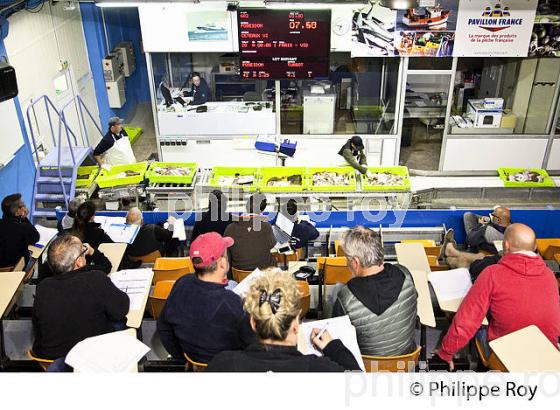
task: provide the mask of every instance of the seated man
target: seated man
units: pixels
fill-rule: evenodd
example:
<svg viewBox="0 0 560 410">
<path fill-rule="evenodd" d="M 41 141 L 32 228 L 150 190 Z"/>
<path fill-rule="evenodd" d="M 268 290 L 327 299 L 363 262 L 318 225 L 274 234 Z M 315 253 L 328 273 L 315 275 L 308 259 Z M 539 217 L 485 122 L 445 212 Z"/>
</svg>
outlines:
<svg viewBox="0 0 560 410">
<path fill-rule="evenodd" d="M 358 344 L 363 355 L 393 356 L 411 353 L 416 349 L 415 338 L 415 328 L 417 312 L 417 295 L 411 274 L 404 266 L 384 263 L 384 254 L 380 236 L 372 230 L 361 226 L 358 226 L 347 231 L 343 237 L 342 244 L 348 263 L 352 278 L 338 293 L 333 309 L 333 316 L 349 315 L 351 322 L 356 328 Z"/>
<path fill-rule="evenodd" d="M 208 364 L 214 356 L 223 351 L 243 349 L 255 340 L 255 335 L 250 326 L 248 318 L 243 309 L 243 303 L 239 296 L 226 288 L 229 268 L 227 249 L 233 245 L 233 239 L 212 232 L 199 236 L 191 245 L 189 253 L 195 269 L 195 274 L 185 275 L 176 282 L 158 319 L 157 329 L 164 347 L 175 359 L 184 359 L 183 353 L 187 353 L 191 359 Z"/>
<path fill-rule="evenodd" d="M 301 220 L 298 214 L 297 203 L 295 199 L 290 199 L 286 204 L 286 212 L 285 214 L 294 224 L 290 242 L 294 249 L 305 248 L 309 242 L 318 238 L 320 234 L 313 224 L 305 220 Z"/>
<path fill-rule="evenodd" d="M 39 241 L 40 237 L 39 233 L 27 217 L 29 212 L 22 199 L 21 194 L 17 193 L 5 197 L 2 201 L 1 206 L 3 215 L 0 221 L 0 268 L 4 268 L 13 267 L 23 257 L 27 263 L 30 257 L 28 246 L 33 245 Z"/>
<path fill-rule="evenodd" d="M 205 79 L 201 77 L 200 73 L 196 72 L 192 72 L 191 77 L 192 84 L 191 91 L 186 91 L 182 94 L 185 96 L 194 98 L 190 104 L 195 105 L 200 105 L 205 103 L 211 100 L 211 91 Z"/>
<path fill-rule="evenodd" d="M 132 244 L 128 245 L 125 255 L 128 256 L 139 257 L 147 255 L 155 251 L 160 251 L 161 255 L 177 255 L 178 240 L 173 238 L 173 232 L 154 224 L 144 224 L 141 209 L 134 207 L 128 211 L 126 218 L 126 223 L 133 225 L 141 225 L 138 233 Z"/>
<path fill-rule="evenodd" d="M 40 357 L 48 359 L 56 359 L 64 357 L 77 343 L 87 338 L 111 332 L 117 328 L 124 327 L 124 322 L 129 309 L 129 297 L 113 284 L 105 272 L 99 271 L 92 271 L 86 268 L 86 255 L 93 252 L 91 247 L 83 244 L 76 236 L 65 235 L 55 239 L 50 245 L 48 251 L 48 262 L 55 276 L 44 279 L 37 287 L 32 318 L 35 337 L 33 352 Z"/>
<path fill-rule="evenodd" d="M 196 220 L 194 224 L 191 239 L 192 243 L 199 235 L 210 232 L 216 232 L 223 236 L 227 227 L 232 221 L 232 217 L 231 213 L 227 212 L 227 208 L 228 200 L 221 190 L 217 189 L 209 193 L 209 203 L 208 210 L 201 213 L 200 220 Z"/>
<path fill-rule="evenodd" d="M 488 316 L 489 324 L 486 338 L 483 331 L 480 338 L 483 344 L 531 325 L 536 325 L 556 347 L 560 333 L 560 301 L 557 284 L 553 273 L 545 264 L 541 257 L 535 253 L 536 245 L 535 233 L 528 226 L 516 223 L 511 225 L 506 229 L 504 237 L 504 255 L 497 264 L 484 269 L 462 302 L 437 353 L 441 359 L 448 362 L 453 371 L 453 356 L 468 343 L 480 327 L 485 316 L 490 312 Z"/>
<path fill-rule="evenodd" d="M 262 194 L 254 194 L 249 199 L 247 205 L 248 214 L 241 217 L 239 220 L 232 223 L 226 228 L 225 235 L 234 239 L 234 245 L 228 250 L 232 267 L 239 269 L 252 271 L 257 268 L 264 269 L 272 266 L 276 266 L 276 262 L 270 251 L 274 248 L 277 242 L 274 235 L 272 228 L 266 217 L 261 214 L 267 206 L 266 197 Z"/>
<path fill-rule="evenodd" d="M 493 253 L 498 253 L 493 242 L 497 240 L 503 240 L 505 230 L 511 223 L 510 209 L 503 207 L 496 207 L 490 216 L 481 216 L 470 212 L 466 212 L 463 217 L 466 235 L 466 244 L 476 251 L 481 250 L 487 251 Z"/>
</svg>

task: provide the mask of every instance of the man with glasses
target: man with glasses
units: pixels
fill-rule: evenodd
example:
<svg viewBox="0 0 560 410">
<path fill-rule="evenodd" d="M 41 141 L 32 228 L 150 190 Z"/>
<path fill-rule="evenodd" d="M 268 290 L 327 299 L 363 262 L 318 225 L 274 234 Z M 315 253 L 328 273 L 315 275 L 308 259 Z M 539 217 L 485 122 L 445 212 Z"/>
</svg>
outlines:
<svg viewBox="0 0 560 410">
<path fill-rule="evenodd" d="M 466 234 L 466 244 L 475 252 L 482 250 L 492 253 L 498 253 L 494 245 L 494 241 L 503 240 L 505 230 L 511 223 L 511 214 L 508 208 L 498 206 L 487 216 L 483 216 L 468 212 L 464 214 L 463 218 Z"/>
<path fill-rule="evenodd" d="M 65 357 L 69 350 L 77 343 L 89 337 L 105 334 L 122 327 L 129 309 L 129 297 L 114 285 L 105 272 L 88 268 L 86 260 L 86 255 L 93 255 L 94 251 L 90 246 L 81 242 L 76 236 L 65 235 L 55 239 L 49 246 L 47 259 L 54 276 L 44 279 L 37 287 L 32 317 L 35 336 L 33 352 L 40 357 L 53 360 Z"/>
<path fill-rule="evenodd" d="M 3 215 L 0 221 L 0 268 L 12 268 L 22 256 L 27 263 L 30 257 L 28 246 L 33 245 L 39 241 L 40 237 L 39 233 L 28 218 L 29 212 L 19 193 L 6 196 L 2 201 L 1 206 Z"/>
</svg>

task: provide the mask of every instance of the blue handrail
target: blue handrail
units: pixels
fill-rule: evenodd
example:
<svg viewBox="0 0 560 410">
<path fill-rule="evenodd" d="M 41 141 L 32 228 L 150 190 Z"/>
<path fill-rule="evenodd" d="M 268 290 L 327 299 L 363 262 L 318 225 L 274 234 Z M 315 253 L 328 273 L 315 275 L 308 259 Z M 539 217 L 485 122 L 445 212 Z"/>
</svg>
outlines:
<svg viewBox="0 0 560 410">
<path fill-rule="evenodd" d="M 68 107 L 74 102 L 78 108 L 80 116 L 81 124 L 82 128 L 83 128 L 86 139 L 88 146 L 91 146 L 89 136 L 85 122 L 84 113 L 84 109 L 101 136 L 104 136 L 103 132 L 89 109 L 88 109 L 80 95 L 76 95 L 61 108 L 61 112 L 63 117 L 65 118 L 65 112 Z"/>
</svg>

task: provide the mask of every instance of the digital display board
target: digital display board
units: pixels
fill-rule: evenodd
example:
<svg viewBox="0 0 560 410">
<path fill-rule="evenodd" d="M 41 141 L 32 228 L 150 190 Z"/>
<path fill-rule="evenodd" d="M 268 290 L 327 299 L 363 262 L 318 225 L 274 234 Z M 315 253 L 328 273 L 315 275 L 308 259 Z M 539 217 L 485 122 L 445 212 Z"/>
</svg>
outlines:
<svg viewBox="0 0 560 410">
<path fill-rule="evenodd" d="M 248 8 L 238 10 L 240 69 L 241 77 L 245 79 L 310 79 L 328 76 L 329 70 L 331 15 L 331 10 L 295 10 L 254 9 Z"/>
</svg>

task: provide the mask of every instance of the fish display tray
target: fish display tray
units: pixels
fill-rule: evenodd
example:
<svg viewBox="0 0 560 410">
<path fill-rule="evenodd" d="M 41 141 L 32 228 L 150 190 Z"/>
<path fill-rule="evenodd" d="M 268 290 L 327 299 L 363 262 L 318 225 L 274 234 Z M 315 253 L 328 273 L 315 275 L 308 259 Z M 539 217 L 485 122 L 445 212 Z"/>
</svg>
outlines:
<svg viewBox="0 0 560 410">
<path fill-rule="evenodd" d="M 355 170 L 351 167 L 314 167 L 306 169 L 306 188 L 311 191 L 316 192 L 327 192 L 331 191 L 336 192 L 352 192 L 356 191 L 356 183 Z M 313 175 L 320 172 L 332 172 L 349 176 L 349 185 L 323 185 L 317 186 L 313 185 Z"/>
<path fill-rule="evenodd" d="M 259 176 L 259 168 L 255 167 L 213 167 L 211 176 L 209 182 L 210 186 L 219 188 L 240 189 L 247 191 L 252 192 L 256 191 L 257 187 L 257 183 Z M 232 177 L 238 174 L 241 176 L 253 176 L 254 178 L 253 183 L 249 184 L 239 185 L 238 184 L 228 185 L 219 184 L 220 177 Z"/>
<path fill-rule="evenodd" d="M 505 187 L 519 187 L 523 188 L 530 187 L 555 187 L 554 181 L 550 177 L 546 171 L 542 169 L 516 168 L 498 168 L 498 173 L 500 178 L 503 182 Z M 543 177 L 543 182 L 513 182 L 508 180 L 508 175 L 513 173 L 514 174 L 521 172 L 527 169 L 530 171 L 537 173 Z"/>
<path fill-rule="evenodd" d="M 300 192 L 305 189 L 306 169 L 305 167 L 262 167 L 260 170 L 260 178 L 258 184 L 260 191 L 265 192 Z M 301 176 L 302 183 L 300 185 L 278 186 L 267 186 L 268 182 L 273 178 L 280 178 L 292 176 L 293 175 L 297 175 Z"/>
<path fill-rule="evenodd" d="M 148 162 L 142 162 L 138 163 L 113 166 L 109 171 L 103 169 L 97 178 L 96 182 L 100 188 L 104 188 L 117 186 L 138 184 L 143 181 L 148 166 Z M 127 171 L 134 171 L 140 174 L 136 176 L 124 177 L 117 176 L 121 173 Z"/>
<path fill-rule="evenodd" d="M 78 188 L 89 188 L 93 183 L 99 171 L 99 166 L 95 165 L 96 166 L 83 166 L 78 168 L 75 187 Z M 80 176 L 85 176 L 89 176 L 86 178 L 77 178 Z"/>
<path fill-rule="evenodd" d="M 198 168 L 198 164 L 193 162 L 153 162 L 148 169 L 144 177 L 152 183 L 158 183 L 181 184 L 192 185 L 193 180 L 197 172 Z M 186 176 L 159 175 L 155 172 L 155 168 L 160 167 L 167 167 L 169 166 L 183 168 L 190 168 L 190 173 Z"/>
<path fill-rule="evenodd" d="M 394 167 L 368 167 L 368 170 L 372 173 L 385 173 L 402 176 L 403 177 L 403 181 L 402 185 L 373 185 L 367 183 L 367 178 L 363 175 L 361 176 L 362 184 L 362 191 L 410 191 L 410 185 L 409 172 L 407 167 L 401 166 L 396 166 Z"/>
</svg>

